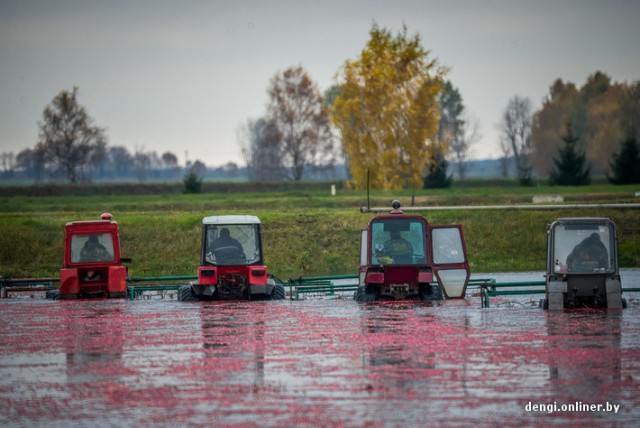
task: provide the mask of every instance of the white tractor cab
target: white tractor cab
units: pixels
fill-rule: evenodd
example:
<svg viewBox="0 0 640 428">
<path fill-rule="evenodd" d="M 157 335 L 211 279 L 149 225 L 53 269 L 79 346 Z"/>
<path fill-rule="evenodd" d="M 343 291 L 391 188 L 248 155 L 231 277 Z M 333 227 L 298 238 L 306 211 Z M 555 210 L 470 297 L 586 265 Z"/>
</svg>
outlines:
<svg viewBox="0 0 640 428">
<path fill-rule="evenodd" d="M 261 223 L 257 216 L 242 215 L 206 216 L 203 222 L 201 261 L 198 271 L 198 282 L 182 286 L 178 292 L 178 301 L 200 300 L 277 299 L 284 299 L 285 295 L 284 286 L 268 276 L 268 270 L 263 261 L 261 230 Z"/>
<path fill-rule="evenodd" d="M 620 309 L 626 306 L 626 302 L 622 297 L 622 289 L 618 263 L 616 226 L 614 222 L 607 218 L 561 218 L 551 224 L 548 231 L 546 281 L 546 298 L 540 301 L 541 309 L 560 310 L 566 308 L 601 308 Z"/>
<path fill-rule="evenodd" d="M 393 208 L 389 214 L 377 216 L 370 220 L 368 227 L 361 232 L 359 283 L 354 299 L 358 301 L 368 301 L 390 299 L 405 299 L 416 298 L 424 300 L 441 300 L 445 298 L 464 298 L 469 278 L 469 269 L 464 238 L 461 225 L 430 225 L 424 217 L 417 215 L 405 215 L 400 208 L 400 202 L 396 200 L 392 204 Z"/>
</svg>

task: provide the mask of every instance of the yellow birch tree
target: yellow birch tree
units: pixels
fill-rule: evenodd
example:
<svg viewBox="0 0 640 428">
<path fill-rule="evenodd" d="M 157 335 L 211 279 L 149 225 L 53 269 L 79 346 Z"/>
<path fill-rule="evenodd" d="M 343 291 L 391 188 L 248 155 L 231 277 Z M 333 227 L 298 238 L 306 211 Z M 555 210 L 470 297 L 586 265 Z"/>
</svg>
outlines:
<svg viewBox="0 0 640 428">
<path fill-rule="evenodd" d="M 406 27 L 394 37 L 388 30 L 379 28 L 375 22 L 370 32 L 370 39 L 359 57 L 353 61 L 346 61 L 338 75 L 339 91 L 331 107 L 331 121 L 341 134 L 343 147 L 351 173 L 353 186 L 360 189 L 366 186 L 367 170 L 370 170 L 370 183 L 372 187 L 387 190 L 421 186 L 425 170 L 431 160 L 427 152 L 427 146 L 435 142 L 440 114 L 438 98 L 445 72 L 421 45 L 420 35 L 408 37 Z"/>
</svg>

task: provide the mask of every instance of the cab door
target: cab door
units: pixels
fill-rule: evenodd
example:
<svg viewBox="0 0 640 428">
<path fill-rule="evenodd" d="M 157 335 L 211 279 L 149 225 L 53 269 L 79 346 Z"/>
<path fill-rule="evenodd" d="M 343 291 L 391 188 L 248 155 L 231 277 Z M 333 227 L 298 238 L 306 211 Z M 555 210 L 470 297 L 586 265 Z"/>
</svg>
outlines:
<svg viewBox="0 0 640 428">
<path fill-rule="evenodd" d="M 450 299 L 459 298 L 464 298 L 470 274 L 464 237 L 461 225 L 430 226 L 429 227 L 429 240 L 431 251 L 431 260 L 432 270 L 438 282 L 444 291 L 445 297 Z"/>
</svg>

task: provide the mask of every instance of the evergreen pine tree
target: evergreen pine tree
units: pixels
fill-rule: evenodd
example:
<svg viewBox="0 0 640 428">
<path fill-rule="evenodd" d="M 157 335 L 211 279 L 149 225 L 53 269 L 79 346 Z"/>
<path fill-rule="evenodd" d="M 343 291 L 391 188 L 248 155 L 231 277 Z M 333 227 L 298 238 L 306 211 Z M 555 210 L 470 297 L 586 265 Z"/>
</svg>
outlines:
<svg viewBox="0 0 640 428">
<path fill-rule="evenodd" d="M 185 175 L 183 179 L 184 187 L 184 193 L 200 193 L 201 191 L 202 183 L 203 179 L 198 176 L 196 172 L 192 171 L 188 171 Z"/>
<path fill-rule="evenodd" d="M 435 156 L 435 161 L 430 164 L 427 175 L 424 179 L 423 188 L 447 188 L 451 186 L 452 176 L 447 176 L 447 167 L 448 163 L 445 158 L 445 157 L 439 154 Z"/>
<path fill-rule="evenodd" d="M 610 164 L 613 176 L 608 176 L 609 181 L 614 184 L 629 184 L 640 183 L 640 152 L 636 138 L 631 132 L 628 137 L 621 143 L 621 148 L 619 153 L 613 155 L 612 161 Z"/>
<path fill-rule="evenodd" d="M 580 152 L 576 146 L 579 137 L 573 134 L 571 123 L 567 123 L 567 134 L 561 137 L 565 144 L 559 151 L 559 158 L 553 158 L 554 167 L 550 174 L 549 181 L 550 185 L 569 185 L 573 186 L 586 185 L 590 184 L 590 167 L 586 166 L 586 156 L 584 152 Z"/>
</svg>

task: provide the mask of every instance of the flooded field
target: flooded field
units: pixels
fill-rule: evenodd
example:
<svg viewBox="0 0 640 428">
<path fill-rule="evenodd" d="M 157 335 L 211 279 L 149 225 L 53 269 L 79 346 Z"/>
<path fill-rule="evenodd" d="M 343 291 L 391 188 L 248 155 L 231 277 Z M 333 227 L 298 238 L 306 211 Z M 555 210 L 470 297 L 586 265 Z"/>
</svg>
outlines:
<svg viewBox="0 0 640 428">
<path fill-rule="evenodd" d="M 6 299 L 0 301 L 0 425 L 12 427 L 123 426 L 434 426 L 601 425 L 635 425 L 640 417 L 640 307 L 636 302 L 623 311 L 582 310 L 548 314 L 523 300 L 521 306 L 480 309 L 478 298 L 440 303 L 406 302 L 360 304 L 348 298 L 293 301 L 180 303 L 174 300 L 137 300 L 51 301 L 43 299 Z"/>
</svg>

